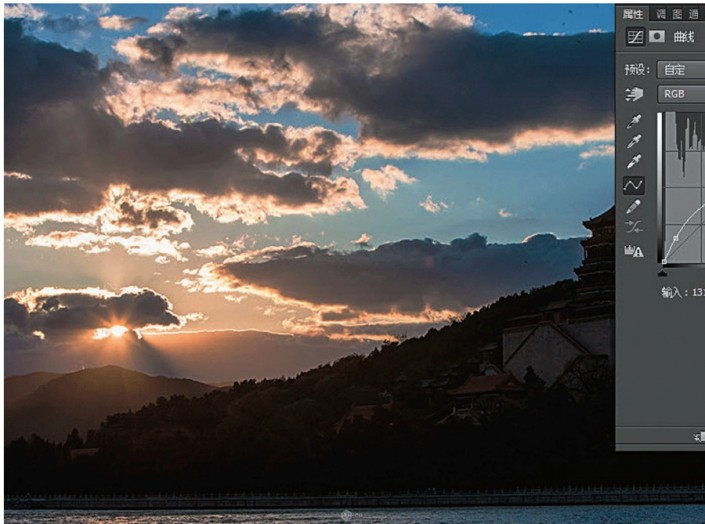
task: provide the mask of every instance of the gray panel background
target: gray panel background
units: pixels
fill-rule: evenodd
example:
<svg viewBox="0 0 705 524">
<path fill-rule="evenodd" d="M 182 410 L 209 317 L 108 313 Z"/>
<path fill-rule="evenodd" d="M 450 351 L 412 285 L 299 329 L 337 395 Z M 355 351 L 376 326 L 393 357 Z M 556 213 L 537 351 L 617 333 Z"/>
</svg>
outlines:
<svg viewBox="0 0 705 524">
<path fill-rule="evenodd" d="M 705 60 L 705 23 L 686 24 L 623 20 L 621 8 L 643 8 L 648 13 L 648 6 L 629 5 L 616 7 L 616 141 L 615 166 L 617 260 L 616 349 L 616 428 L 634 428 L 627 434 L 617 431 L 616 450 L 662 451 L 666 449 L 705 450 L 705 444 L 673 444 L 692 439 L 693 428 L 705 429 L 705 298 L 693 298 L 693 287 L 705 288 L 705 267 L 697 266 L 667 268 L 668 277 L 657 276 L 662 267 L 659 258 L 658 217 L 656 143 L 656 116 L 658 112 L 681 111 L 704 112 L 705 105 L 685 104 L 659 104 L 657 100 L 658 86 L 672 84 L 672 80 L 657 80 L 657 60 Z M 625 27 L 642 26 L 647 29 L 663 29 L 666 25 L 669 32 L 681 25 L 694 29 L 697 46 L 680 46 L 671 43 L 631 48 L 625 47 Z M 639 210 L 628 217 L 642 220 L 646 231 L 638 235 L 628 235 L 625 230 L 626 210 L 635 198 L 622 195 L 622 179 L 626 174 L 646 177 L 646 192 Z M 651 71 L 646 77 L 629 77 L 625 75 L 625 64 L 644 63 Z M 671 300 L 661 298 L 661 288 L 677 286 L 682 293 L 690 289 L 688 298 Z M 623 245 L 639 244 L 645 252 L 645 259 L 634 259 L 623 255 Z M 678 199 L 698 200 L 704 197 L 702 189 L 690 189 L 692 196 L 670 195 L 678 208 L 689 203 Z M 637 86 L 644 88 L 644 98 L 636 102 L 625 102 L 625 89 Z M 666 433 L 662 444 L 655 442 L 653 428 L 672 428 L 675 433 Z M 633 154 L 643 154 L 640 164 L 627 172 L 626 167 Z M 626 126 L 637 113 L 643 114 L 642 125 L 628 130 Z M 636 132 L 643 134 L 642 143 L 631 149 L 625 148 Z M 691 164 L 687 159 L 692 180 L 703 162 Z M 677 83 L 696 85 L 705 84 L 701 79 Z M 674 186 L 689 182 L 675 179 L 669 178 Z M 705 243 L 705 234 L 696 234 L 699 244 Z M 676 219 L 683 213 L 673 212 L 672 218 Z M 684 249 L 682 256 L 692 256 Z"/>
</svg>

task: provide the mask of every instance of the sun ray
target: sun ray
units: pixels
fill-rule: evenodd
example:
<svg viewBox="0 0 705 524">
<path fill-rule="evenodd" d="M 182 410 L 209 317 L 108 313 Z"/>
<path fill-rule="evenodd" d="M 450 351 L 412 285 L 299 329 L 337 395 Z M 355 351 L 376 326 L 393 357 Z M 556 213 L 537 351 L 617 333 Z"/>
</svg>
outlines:
<svg viewBox="0 0 705 524">
<path fill-rule="evenodd" d="M 108 328 L 99 328 L 94 331 L 93 338 L 97 340 L 105 339 L 110 338 L 119 338 L 126 334 L 130 329 L 122 325 L 114 325 Z"/>
</svg>

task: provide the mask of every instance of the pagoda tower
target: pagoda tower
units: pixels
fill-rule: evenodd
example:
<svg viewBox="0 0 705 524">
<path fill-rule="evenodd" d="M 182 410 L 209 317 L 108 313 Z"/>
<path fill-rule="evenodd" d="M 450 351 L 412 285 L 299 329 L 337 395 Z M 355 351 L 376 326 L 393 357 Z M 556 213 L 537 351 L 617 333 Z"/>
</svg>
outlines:
<svg viewBox="0 0 705 524">
<path fill-rule="evenodd" d="M 592 236 L 580 242 L 584 249 L 584 257 L 582 265 L 574 270 L 579 279 L 578 292 L 578 301 L 595 303 L 604 302 L 614 302 L 615 296 L 615 208 L 614 206 L 602 214 L 583 222 L 584 226 L 592 232 Z"/>
</svg>

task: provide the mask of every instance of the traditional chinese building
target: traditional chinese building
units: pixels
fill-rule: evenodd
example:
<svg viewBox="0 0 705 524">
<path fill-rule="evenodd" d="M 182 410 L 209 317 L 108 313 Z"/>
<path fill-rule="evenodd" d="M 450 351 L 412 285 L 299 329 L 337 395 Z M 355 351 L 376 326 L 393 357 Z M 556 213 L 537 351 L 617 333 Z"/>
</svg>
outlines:
<svg viewBox="0 0 705 524">
<path fill-rule="evenodd" d="M 592 232 L 591 236 L 581 242 L 584 249 L 584 259 L 582 265 L 574 271 L 579 278 L 579 301 L 598 303 L 603 302 L 614 303 L 615 291 L 615 210 L 613 206 L 610 210 L 595 218 L 586 221 L 582 224 Z"/>
<path fill-rule="evenodd" d="M 508 324 L 503 333 L 503 368 L 521 381 L 530 365 L 537 375 L 549 385 L 566 381 L 574 382 L 582 371 L 592 370 L 606 362 L 614 363 L 615 229 L 615 211 L 614 207 L 601 215 L 584 222 L 584 226 L 592 232 L 591 236 L 583 241 L 584 257 L 582 265 L 575 270 L 579 281 L 576 299 L 551 304 L 538 314 L 514 318 Z"/>
<path fill-rule="evenodd" d="M 470 419 L 477 423 L 481 422 L 483 417 L 500 412 L 515 403 L 524 391 L 522 384 L 510 373 L 502 372 L 491 373 L 481 376 L 470 376 L 464 383 L 448 392 L 453 399 L 453 411 L 451 416 L 459 418 Z"/>
</svg>

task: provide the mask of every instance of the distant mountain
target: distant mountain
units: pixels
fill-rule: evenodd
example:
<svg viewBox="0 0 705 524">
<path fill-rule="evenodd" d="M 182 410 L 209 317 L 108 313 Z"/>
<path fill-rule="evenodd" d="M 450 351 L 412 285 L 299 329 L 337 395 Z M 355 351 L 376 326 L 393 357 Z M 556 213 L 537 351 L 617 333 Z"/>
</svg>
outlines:
<svg viewBox="0 0 705 524">
<path fill-rule="evenodd" d="M 365 341 L 334 340 L 324 336 L 311 336 L 289 335 L 258 331 L 224 331 L 183 332 L 144 334 L 142 338 L 128 337 L 81 341 L 80 348 L 70 344 L 60 344 L 45 352 L 15 352 L 5 363 L 5 374 L 18 375 L 34 371 L 51 371 L 65 373 L 84 368 L 97 368 L 112 364 L 149 374 L 176 377 L 188 377 L 204 383 L 230 385 L 237 380 L 273 378 L 294 376 L 301 372 L 352 354 L 366 354 L 373 349 L 374 343 Z"/>
<path fill-rule="evenodd" d="M 82 432 L 96 428 L 110 414 L 138 409 L 160 397 L 169 397 L 173 395 L 182 395 L 188 397 L 200 396 L 214 389 L 208 385 L 188 379 L 179 379 L 148 375 L 114 366 L 106 366 L 62 375 L 38 373 L 6 379 L 6 390 L 12 392 L 5 404 L 5 442 L 35 433 L 49 440 L 63 441 L 75 426 Z M 17 397 L 20 391 L 30 391 L 25 395 Z"/>
<path fill-rule="evenodd" d="M 30 394 L 46 383 L 61 376 L 61 373 L 40 372 L 36 372 L 25 375 L 7 377 L 5 380 L 5 403 L 6 405 Z"/>
</svg>

